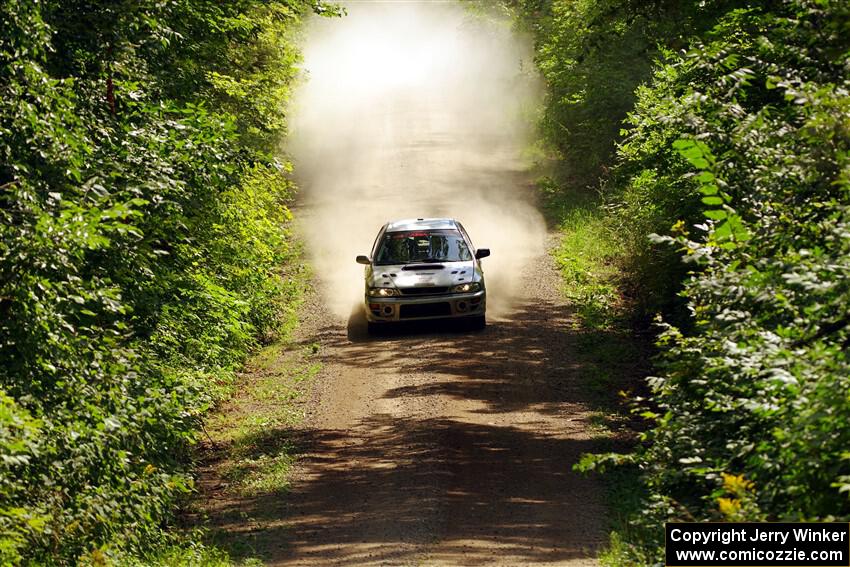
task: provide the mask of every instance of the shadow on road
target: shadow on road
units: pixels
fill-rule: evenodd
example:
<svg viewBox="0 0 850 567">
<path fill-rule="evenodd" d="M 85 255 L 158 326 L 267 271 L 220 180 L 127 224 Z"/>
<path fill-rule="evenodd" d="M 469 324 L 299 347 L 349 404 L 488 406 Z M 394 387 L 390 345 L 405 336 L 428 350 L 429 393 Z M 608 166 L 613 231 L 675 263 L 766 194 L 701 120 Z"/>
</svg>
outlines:
<svg viewBox="0 0 850 567">
<path fill-rule="evenodd" d="M 580 340 L 567 307 L 544 300 L 521 306 L 509 319 L 495 322 L 479 333 L 440 323 L 405 325 L 382 337 L 370 337 L 354 315 L 345 329 L 328 324 L 302 341 L 308 346 L 320 336 L 326 365 L 338 374 L 356 370 L 377 383 L 400 375 L 422 377 L 385 390 L 378 401 L 424 405 L 455 402 L 464 408 L 464 419 L 451 415 L 423 418 L 378 410 L 355 420 L 344 429 L 269 430 L 269 442 L 257 445 L 273 447 L 282 437 L 299 447 L 303 455 L 301 466 L 307 473 L 284 498 L 261 497 L 223 502 L 212 518 L 213 524 L 251 545 L 240 553 L 258 556 L 269 563 L 356 565 L 383 561 L 393 565 L 410 561 L 412 551 L 427 546 L 432 559 L 448 564 L 487 564 L 497 560 L 505 564 L 550 563 L 589 556 L 602 539 L 604 514 L 592 481 L 571 470 L 582 454 L 598 448 L 587 434 L 600 417 L 587 411 L 586 366 L 576 359 Z M 628 372 L 641 361 L 611 360 L 613 372 Z M 337 376 L 328 376 L 335 388 Z"/>
<path fill-rule="evenodd" d="M 386 397 L 421 396 L 450 396 L 457 399 L 479 399 L 485 406 L 481 411 L 508 412 L 534 406 L 537 411 L 564 412 L 565 403 L 587 402 L 587 389 L 581 386 L 582 374 L 590 370 L 575 355 L 581 349 L 569 307 L 547 302 L 537 302 L 520 306 L 508 320 L 491 322 L 483 331 L 473 331 L 452 321 L 437 321 L 405 324 L 377 336 L 370 336 L 365 330 L 365 319 L 362 325 L 362 333 L 353 340 L 332 331 L 331 326 L 322 330 L 329 352 L 338 353 L 331 361 L 354 368 L 373 367 L 376 372 L 426 373 L 453 376 L 459 380 L 430 381 L 424 384 L 397 388 L 386 393 Z M 611 366 L 634 366 L 638 360 L 610 361 Z M 604 332 L 595 333 L 595 340 L 604 341 L 608 339 Z M 376 355 L 385 352 L 385 361 L 376 362 Z M 353 331 L 349 322 L 349 335 Z"/>
<path fill-rule="evenodd" d="M 369 333 L 363 306 L 358 304 L 353 307 L 346 326 L 346 339 L 352 343 L 378 342 L 385 340 L 422 335 L 450 335 L 462 333 L 473 333 L 483 331 L 468 319 L 453 319 L 414 321 L 406 321 L 384 325 Z"/>
<path fill-rule="evenodd" d="M 468 565 L 489 563 L 495 551 L 487 544 L 498 544 L 499 559 L 513 558 L 524 563 L 551 562 L 585 556 L 598 542 L 598 510 L 588 506 L 586 491 L 575 490 L 587 482 L 569 470 L 580 454 L 592 450 L 592 442 L 539 436 L 520 428 L 477 425 L 445 419 L 411 420 L 375 415 L 356 424 L 359 431 L 319 430 L 292 432 L 271 431 L 270 436 L 289 435 L 309 453 L 304 465 L 322 473 L 302 480 L 285 501 L 263 497 L 235 502 L 217 511 L 218 526 L 241 535 L 250 546 L 249 553 L 273 564 L 291 559 L 314 565 L 355 565 L 383 561 L 394 565 L 409 561 L 410 547 L 441 540 L 440 553 Z M 351 444 L 352 433 L 362 433 L 366 443 Z M 575 542 L 583 542 L 584 549 L 576 549 Z M 577 514 L 590 514 L 585 521 Z"/>
</svg>

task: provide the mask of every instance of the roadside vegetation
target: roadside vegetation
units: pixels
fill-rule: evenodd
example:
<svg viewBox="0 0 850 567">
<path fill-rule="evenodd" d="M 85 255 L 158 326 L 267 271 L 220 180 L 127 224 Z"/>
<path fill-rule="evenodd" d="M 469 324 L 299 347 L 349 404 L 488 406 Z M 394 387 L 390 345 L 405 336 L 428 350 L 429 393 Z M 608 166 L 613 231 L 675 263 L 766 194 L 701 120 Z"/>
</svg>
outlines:
<svg viewBox="0 0 850 567">
<path fill-rule="evenodd" d="M 250 381 L 242 380 L 240 391 L 217 413 L 207 423 L 210 439 L 217 447 L 226 449 L 226 462 L 221 468 L 228 492 L 248 496 L 273 493 L 288 488 L 288 474 L 295 457 L 295 449 L 285 432 L 299 423 L 303 417 L 303 411 L 299 404 L 303 399 L 306 387 L 321 367 L 320 363 L 310 361 L 308 357 L 316 352 L 310 349 L 288 358 L 299 358 L 294 362 L 284 357 L 285 343 L 277 342 L 254 356 L 246 367 L 246 378 L 250 377 Z"/>
<path fill-rule="evenodd" d="M 289 165 L 274 158 L 286 126 L 285 104 L 295 77 L 298 54 L 294 42 L 301 18 L 309 12 L 328 13 L 318 0 L 216 2 L 207 0 L 139 1 L 66 1 L 4 0 L 0 10 L 0 376 L 0 565 L 103 564 L 167 544 L 164 535 L 177 503 L 193 487 L 187 461 L 205 411 L 228 395 L 236 372 L 251 351 L 288 331 L 303 284 L 288 228 Z M 227 561 L 223 553 L 197 546 L 162 548 L 169 564 Z"/>
<path fill-rule="evenodd" d="M 216 554 L 237 565 L 262 565 L 253 546 L 257 532 L 262 530 L 265 521 L 235 505 L 231 511 L 210 508 L 223 502 L 245 502 L 253 499 L 283 496 L 289 491 L 292 468 L 303 448 L 293 433 L 304 420 L 308 391 L 313 379 L 322 367 L 317 358 L 319 344 L 297 346 L 290 339 L 283 339 L 263 348 L 247 360 L 236 381 L 238 390 L 208 418 L 198 454 L 202 463 L 201 479 L 215 488 L 203 491 L 184 508 L 182 524 L 201 532 L 185 534 L 179 548 L 184 557 L 191 556 L 192 548 L 186 545 L 186 540 L 206 543 L 198 547 L 208 554 Z M 175 546 L 165 546 L 156 552 L 161 558 L 165 550 L 173 553 Z M 239 526 L 238 530 L 225 526 L 229 521 Z M 208 501 L 209 492 L 214 492 L 216 496 Z"/>
<path fill-rule="evenodd" d="M 850 345 L 850 65 L 850 4 L 833 0 L 787 0 L 780 2 L 635 2 L 612 0 L 593 2 L 520 0 L 506 4 L 536 39 L 537 62 L 548 88 L 542 130 L 559 170 L 545 184 L 550 200 L 561 203 L 565 241 L 557 256 L 581 315 L 592 324 L 622 297 L 627 321 L 638 329 L 653 324 L 657 350 L 645 397 L 634 411 L 645 420 L 644 431 L 630 450 L 585 459 L 583 469 L 633 471 L 634 491 L 644 495 L 615 533 L 605 561 L 617 565 L 661 562 L 664 520 L 747 520 L 802 521 L 850 519 L 848 352 Z"/>
</svg>

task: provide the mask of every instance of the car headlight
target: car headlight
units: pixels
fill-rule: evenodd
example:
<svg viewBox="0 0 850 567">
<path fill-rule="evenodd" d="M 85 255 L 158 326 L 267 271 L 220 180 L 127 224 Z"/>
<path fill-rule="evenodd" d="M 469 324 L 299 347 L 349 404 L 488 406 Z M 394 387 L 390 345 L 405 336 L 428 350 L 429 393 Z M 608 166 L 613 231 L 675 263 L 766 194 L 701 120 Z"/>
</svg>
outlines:
<svg viewBox="0 0 850 567">
<path fill-rule="evenodd" d="M 383 287 L 381 288 L 369 288 L 367 292 L 369 296 L 374 297 L 387 297 L 396 296 L 400 294 L 396 288 Z"/>
<path fill-rule="evenodd" d="M 465 293 L 476 292 L 481 289 L 481 285 L 475 281 L 468 283 L 457 285 L 451 288 L 451 293 Z"/>
</svg>

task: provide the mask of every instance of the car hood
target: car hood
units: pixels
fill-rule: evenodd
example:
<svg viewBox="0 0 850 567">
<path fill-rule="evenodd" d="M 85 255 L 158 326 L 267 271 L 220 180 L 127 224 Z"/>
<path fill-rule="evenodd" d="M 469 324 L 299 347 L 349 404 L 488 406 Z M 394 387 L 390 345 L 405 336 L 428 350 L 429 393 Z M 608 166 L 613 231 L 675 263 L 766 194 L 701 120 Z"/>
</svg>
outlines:
<svg viewBox="0 0 850 567">
<path fill-rule="evenodd" d="M 367 284 L 371 287 L 385 287 L 394 286 L 398 288 L 421 287 L 449 287 L 467 282 L 480 281 L 482 275 L 476 269 L 474 260 L 464 262 L 448 262 L 433 264 L 383 265 L 372 266 L 371 273 L 367 275 Z"/>
</svg>

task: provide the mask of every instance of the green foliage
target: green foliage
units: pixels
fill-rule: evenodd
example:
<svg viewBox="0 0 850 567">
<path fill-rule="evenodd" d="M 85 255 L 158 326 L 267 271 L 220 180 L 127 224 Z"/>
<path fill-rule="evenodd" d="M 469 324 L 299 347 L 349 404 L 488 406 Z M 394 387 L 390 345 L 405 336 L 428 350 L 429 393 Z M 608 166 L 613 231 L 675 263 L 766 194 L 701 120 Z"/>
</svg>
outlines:
<svg viewBox="0 0 850 567">
<path fill-rule="evenodd" d="M 306 387 L 322 367 L 309 359 L 316 353 L 311 350 L 283 352 L 279 343 L 264 349 L 249 361 L 248 366 L 257 372 L 257 377 L 241 387 L 239 396 L 229 402 L 228 407 L 211 418 L 208 429 L 212 440 L 227 448 L 227 455 L 222 455 L 220 469 L 228 484 L 228 490 L 238 494 L 253 496 L 285 492 L 289 489 L 289 474 L 298 454 L 298 448 L 285 432 L 301 422 L 303 411 L 297 404 L 303 400 Z"/>
<path fill-rule="evenodd" d="M 312 0 L 215 2 L 204 0 L 121 2 L 5 0 L 0 5 L 0 359 L 0 536 L 0 564 L 73 564 L 120 547 L 137 547 L 158 534 L 179 496 L 192 489 L 184 460 L 202 415 L 258 340 L 269 340 L 287 321 L 287 306 L 301 289 L 285 266 L 297 255 L 286 228 L 292 187 L 285 175 L 289 167 L 270 158 L 284 127 L 284 111 L 298 56 L 290 40 L 302 14 L 324 8 Z"/>
<path fill-rule="evenodd" d="M 683 255 L 688 272 L 681 295 L 691 317 L 686 327 L 662 324 L 657 376 L 650 379 L 654 426 L 630 461 L 637 464 L 651 493 L 646 511 L 634 520 L 644 533 L 633 540 L 635 557 L 661 554 L 659 524 L 667 519 L 814 520 L 850 518 L 848 444 L 850 440 L 850 400 L 848 396 L 850 324 L 846 306 L 850 303 L 850 85 L 846 71 L 850 62 L 850 6 L 841 2 L 806 2 L 798 0 L 767 10 L 729 10 L 714 29 L 681 54 L 669 54 L 651 84 L 640 89 L 627 140 L 622 149 L 622 173 L 627 180 L 619 223 L 637 235 L 653 227 L 665 236 L 655 236 L 646 249 L 670 243 Z M 639 203 L 655 203 L 655 212 L 644 212 Z"/>
<path fill-rule="evenodd" d="M 636 87 L 651 77 L 653 61 L 660 47 L 680 47 L 688 35 L 711 24 L 720 1 L 689 3 L 661 0 L 636 2 L 627 0 L 505 0 L 535 36 L 537 65 L 547 85 L 546 100 L 541 126 L 542 134 L 559 160 L 561 172 L 571 192 L 595 187 L 606 178 L 613 164 L 617 143 L 621 137 L 622 122 L 634 104 Z"/>
<path fill-rule="evenodd" d="M 623 303 L 620 295 L 621 271 L 618 263 L 621 255 L 617 238 L 611 234 L 602 209 L 598 206 L 598 202 L 578 194 L 568 201 L 561 195 L 556 199 L 562 208 L 559 212 L 561 220 L 559 228 L 563 236 L 559 246 L 554 252 L 555 260 L 561 272 L 564 292 L 573 305 L 579 318 L 576 324 L 585 329 L 599 331 L 610 329 L 621 312 Z"/>
<path fill-rule="evenodd" d="M 599 149 L 615 138 L 593 119 L 619 121 L 623 107 L 629 111 L 614 167 L 604 185 L 608 230 L 616 235 L 626 251 L 621 257 L 643 312 L 663 312 L 655 377 L 650 378 L 651 396 L 638 411 L 650 427 L 633 453 L 598 456 L 582 461 L 583 470 L 598 470 L 625 465 L 641 472 L 641 483 L 648 493 L 641 511 L 615 539 L 606 559 L 615 564 L 658 563 L 662 549 L 661 525 L 668 520 L 850 520 L 850 458 L 850 400 L 848 392 L 850 333 L 850 263 L 850 5 L 835 0 L 789 0 L 781 3 L 703 2 L 689 15 L 669 3 L 529 2 L 519 6 L 538 34 L 539 61 L 550 88 L 545 133 L 558 144 L 571 169 L 604 162 L 576 133 L 599 131 Z M 637 38 L 655 38 L 657 61 L 642 81 L 624 82 L 617 106 L 610 105 L 613 75 L 626 77 L 616 61 L 641 66 L 627 55 L 606 60 L 601 51 L 639 44 Z M 659 9 L 653 24 L 642 24 L 640 14 Z M 589 88 L 598 79 L 607 80 L 611 93 Z M 593 46 L 589 37 L 621 38 Z M 595 107 L 599 113 L 590 118 L 578 111 Z M 629 36 L 641 24 L 647 32 Z M 595 66 L 582 75 L 584 61 Z"/>
<path fill-rule="evenodd" d="M 6 565 L 20 563 L 22 559 L 21 553 L 28 539 L 43 528 L 47 518 L 40 510 L 20 506 L 20 502 L 26 497 L 26 484 L 20 481 L 18 471 L 27 466 L 38 453 L 41 447 L 39 442 L 41 423 L 32 418 L 28 412 L 17 405 L 13 399 L 0 392 L 0 449 L 2 456 L 0 466 L 0 493 L 6 496 L 0 511 L 0 564 Z"/>
<path fill-rule="evenodd" d="M 263 563 L 259 559 L 251 558 L 236 562 L 227 551 L 198 542 L 206 535 L 200 532 L 188 534 L 185 538 L 166 538 L 166 541 L 156 543 L 137 555 L 120 554 L 95 554 L 84 559 L 83 565 L 108 565 L 116 567 L 262 567 Z"/>
<path fill-rule="evenodd" d="M 715 0 L 693 3 L 658 0 L 642 3 L 628 0 L 583 1 L 563 0 L 503 0 L 535 38 L 536 61 L 547 86 L 543 116 L 540 125 L 542 135 L 557 165 L 558 197 L 567 207 L 576 194 L 598 197 L 598 206 L 608 234 L 616 235 L 616 241 L 606 244 L 622 250 L 620 261 L 624 276 L 621 285 L 634 305 L 634 318 L 645 325 L 658 309 L 669 315 L 682 311 L 683 301 L 677 296 L 686 273 L 673 250 L 660 250 L 648 243 L 647 234 L 666 231 L 678 217 L 669 215 L 670 210 L 685 210 L 691 204 L 678 193 L 651 189 L 666 182 L 653 167 L 627 167 L 620 162 L 638 145 L 668 149 L 672 140 L 660 139 L 658 133 L 636 132 L 624 128 L 625 119 L 648 102 L 640 96 L 659 69 L 653 61 L 687 45 L 688 37 L 708 31 L 727 8 L 738 4 L 733 0 Z M 669 104 L 664 119 L 679 112 L 673 101 L 662 99 Z M 645 191 L 622 192 L 627 180 Z"/>
</svg>

